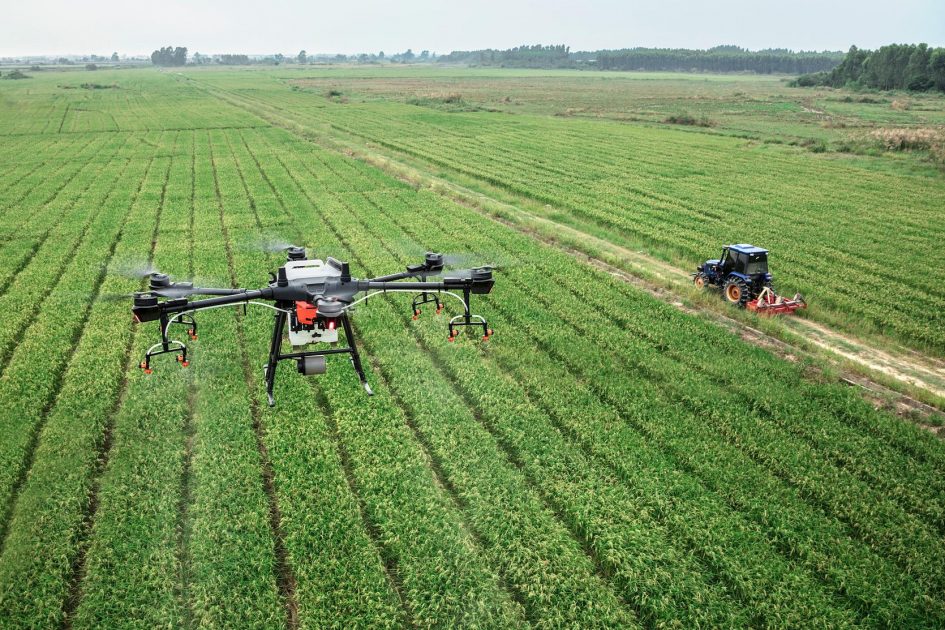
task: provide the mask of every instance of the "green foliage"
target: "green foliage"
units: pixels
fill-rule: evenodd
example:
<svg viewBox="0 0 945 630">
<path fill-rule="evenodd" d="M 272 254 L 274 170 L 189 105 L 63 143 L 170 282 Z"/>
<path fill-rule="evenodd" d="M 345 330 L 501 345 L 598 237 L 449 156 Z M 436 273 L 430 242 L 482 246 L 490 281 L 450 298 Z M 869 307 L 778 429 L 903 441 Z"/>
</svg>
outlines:
<svg viewBox="0 0 945 630">
<path fill-rule="evenodd" d="M 179 47 L 173 48 L 170 46 L 166 46 L 152 52 L 151 57 L 152 64 L 159 66 L 165 66 L 172 67 L 185 65 L 187 61 L 187 47 Z"/>
<path fill-rule="evenodd" d="M 945 91 L 945 49 L 928 47 L 924 42 L 917 45 L 905 45 L 895 44 L 884 46 L 875 51 L 862 50 L 853 45 L 841 63 L 831 71 L 804 75 L 793 82 L 793 86 L 802 87 L 821 85 L 836 87 L 852 86 L 886 90 L 928 91 L 934 89 Z"/>
</svg>

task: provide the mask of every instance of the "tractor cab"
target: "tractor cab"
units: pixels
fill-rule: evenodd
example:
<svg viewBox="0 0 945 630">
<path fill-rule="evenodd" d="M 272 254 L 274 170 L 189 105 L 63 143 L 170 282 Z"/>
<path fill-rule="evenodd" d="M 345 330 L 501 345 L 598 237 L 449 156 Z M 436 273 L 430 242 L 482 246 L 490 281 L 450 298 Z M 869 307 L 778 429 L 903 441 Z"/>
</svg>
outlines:
<svg viewBox="0 0 945 630">
<path fill-rule="evenodd" d="M 770 280 L 767 262 L 768 251 L 748 244 L 737 244 L 723 248 L 722 257 L 718 262 L 726 276 L 730 274 L 734 274 L 748 281 L 760 280 L 764 283 Z"/>
</svg>

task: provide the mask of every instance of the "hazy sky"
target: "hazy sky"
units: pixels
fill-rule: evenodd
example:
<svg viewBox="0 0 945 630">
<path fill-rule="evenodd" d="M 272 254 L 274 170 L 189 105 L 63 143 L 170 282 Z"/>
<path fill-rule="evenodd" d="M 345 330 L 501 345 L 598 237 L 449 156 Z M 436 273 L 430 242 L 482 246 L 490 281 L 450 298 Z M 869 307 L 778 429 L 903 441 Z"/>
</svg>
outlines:
<svg viewBox="0 0 945 630">
<path fill-rule="evenodd" d="M 574 50 L 640 46 L 704 48 L 719 44 L 735 44 L 751 48 L 779 47 L 812 50 L 846 50 L 851 43 L 865 48 L 895 42 L 945 44 L 945 0 L 588 0 L 497 0 L 454 2 L 447 0 L 334 0 L 330 2 L 291 0 L 158 0 L 131 2 L 124 0 L 4 0 L 0 13 L 0 56 L 36 54 L 145 54 L 162 45 L 187 46 L 191 53 L 297 53 L 301 48 L 310 52 L 399 52 L 408 48 L 444 53 L 454 49 L 505 48 L 527 43 L 566 43 Z"/>
</svg>

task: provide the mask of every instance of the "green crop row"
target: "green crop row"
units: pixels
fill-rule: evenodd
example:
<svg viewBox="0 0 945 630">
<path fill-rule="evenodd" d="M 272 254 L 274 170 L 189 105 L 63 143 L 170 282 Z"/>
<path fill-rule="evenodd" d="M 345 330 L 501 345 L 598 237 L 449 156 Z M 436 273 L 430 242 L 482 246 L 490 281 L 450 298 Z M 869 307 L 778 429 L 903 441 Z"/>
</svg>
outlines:
<svg viewBox="0 0 945 630">
<path fill-rule="evenodd" d="M 113 201 L 106 198 L 116 180 L 103 180 L 97 201 L 104 204 L 101 214 L 92 213 L 85 238 L 79 243 L 73 243 L 61 264 L 69 263 L 61 275 L 54 272 L 52 278 L 57 282 L 47 286 L 48 292 L 35 298 L 43 306 L 35 316 L 35 320 L 26 330 L 15 333 L 17 344 L 0 379 L 0 400 L 6 409 L 19 409 L 19 413 L 8 417 L 3 427 L 4 437 L 0 444 L 0 504 L 4 506 L 4 522 L 8 515 L 14 492 L 26 473 L 38 433 L 50 405 L 60 386 L 61 377 L 90 314 L 91 305 L 104 279 L 103 256 L 110 258 L 130 208 L 120 198 Z M 18 327 L 17 318 L 11 312 L 5 315 Z"/>
<path fill-rule="evenodd" d="M 105 226 L 110 227 L 114 217 L 106 215 L 104 225 L 99 219 L 103 210 L 118 205 L 109 198 L 123 182 L 123 174 L 129 165 L 128 161 L 105 163 L 99 172 L 92 172 L 78 182 L 83 188 L 81 192 L 64 203 L 63 207 L 46 207 L 43 218 L 58 217 L 57 222 L 47 227 L 47 232 L 33 241 L 23 254 L 26 259 L 21 270 L 11 278 L 7 292 L 0 297 L 0 375 L 13 350 L 34 318 L 30 305 L 44 300 L 68 270 L 81 245 L 90 233 Z M 83 296 L 80 289 L 76 288 L 76 303 L 71 305 L 66 301 L 62 306 L 72 311 Z M 75 207 L 85 207 L 86 203 L 93 211 L 73 214 Z"/>
</svg>

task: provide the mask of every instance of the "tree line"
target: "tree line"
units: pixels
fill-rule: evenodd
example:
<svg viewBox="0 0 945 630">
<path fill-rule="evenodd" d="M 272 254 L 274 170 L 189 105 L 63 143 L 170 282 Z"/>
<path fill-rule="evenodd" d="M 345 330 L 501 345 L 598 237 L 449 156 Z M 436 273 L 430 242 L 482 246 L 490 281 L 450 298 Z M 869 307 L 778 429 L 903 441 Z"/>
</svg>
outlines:
<svg viewBox="0 0 945 630">
<path fill-rule="evenodd" d="M 859 49 L 852 45 L 841 63 L 831 70 L 803 75 L 792 83 L 798 87 L 819 86 L 862 88 L 885 90 L 899 89 L 916 91 L 945 90 L 945 48 L 932 48 L 924 43 L 915 45 L 905 44 L 894 44 L 881 47 L 875 51 Z"/>
<path fill-rule="evenodd" d="M 542 45 L 525 45 L 505 50 L 489 49 L 470 51 L 454 51 L 446 55 L 440 56 L 437 61 L 443 63 L 461 63 L 486 66 L 499 66 L 529 68 L 560 68 L 573 67 L 577 64 L 571 57 L 569 46 L 562 45 Z"/>
<path fill-rule="evenodd" d="M 438 58 L 439 62 L 494 66 L 540 68 L 576 68 L 587 67 L 605 70 L 618 70 L 779 73 L 799 74 L 830 70 L 843 60 L 843 52 L 797 52 L 785 49 L 771 49 L 752 51 L 735 46 L 719 46 L 705 50 L 685 49 L 631 48 L 626 49 L 571 52 L 567 45 L 533 45 L 502 50 L 490 49 L 471 51 L 456 51 Z"/>
<path fill-rule="evenodd" d="M 178 47 L 174 48 L 166 46 L 152 52 L 151 56 L 151 60 L 154 65 L 163 66 L 184 66 L 187 62 L 187 47 Z"/>
</svg>

